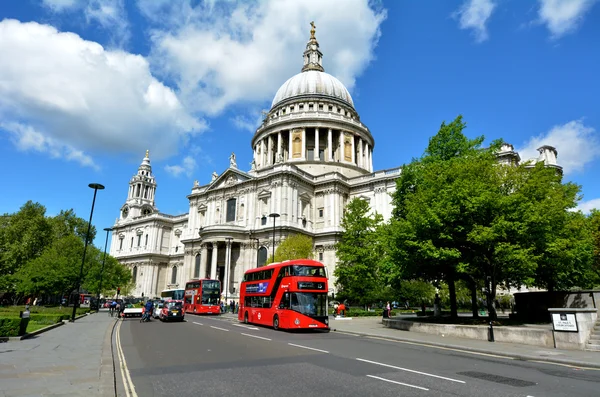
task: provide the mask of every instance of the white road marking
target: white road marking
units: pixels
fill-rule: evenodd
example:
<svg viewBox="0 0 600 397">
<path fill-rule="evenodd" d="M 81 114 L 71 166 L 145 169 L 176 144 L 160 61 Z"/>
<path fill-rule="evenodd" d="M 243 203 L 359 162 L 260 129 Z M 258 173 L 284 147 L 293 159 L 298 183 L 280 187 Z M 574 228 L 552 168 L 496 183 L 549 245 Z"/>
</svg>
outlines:
<svg viewBox="0 0 600 397">
<path fill-rule="evenodd" d="M 433 377 L 450 381 L 464 384 L 467 382 L 460 380 L 454 379 L 441 376 L 427 373 L 409 369 L 391 365 L 377 362 L 363 359 L 359 358 L 355 358 L 359 361 L 360 361 L 373 364 L 382 366 L 396 369 L 408 372 L 419 374 L 421 375 Z"/>
<path fill-rule="evenodd" d="M 514 360 L 514 358 L 512 357 L 503 356 L 487 353 L 476 352 L 459 349 L 432 345 L 427 343 L 423 343 L 404 341 L 382 337 L 370 336 L 366 336 L 366 338 L 373 339 L 383 340 L 398 343 L 408 344 L 413 345 L 422 346 L 444 350 L 457 351 L 457 352 L 486 356 L 503 359 Z M 359 336 L 358 334 L 353 336 Z"/>
<path fill-rule="evenodd" d="M 197 322 L 193 322 L 193 324 L 200 325 L 202 326 L 204 324 Z"/>
<path fill-rule="evenodd" d="M 224 331 L 228 331 L 230 330 L 214 326 L 209 326 L 212 328 Z"/>
<path fill-rule="evenodd" d="M 429 389 L 422 387 L 408 384 L 391 380 L 383 378 L 377 376 L 369 375 L 365 375 L 368 377 L 380 380 L 387 382 L 405 386 L 414 388 L 426 391 L 430 390 Z"/>
<path fill-rule="evenodd" d="M 122 320 L 117 327 L 116 338 L 115 342 L 117 347 L 118 358 L 120 362 L 120 369 L 125 391 L 127 397 L 137 397 L 137 393 L 135 391 L 135 387 L 131 379 L 130 375 L 122 349 L 120 341 L 120 329 L 122 322 Z"/>
<path fill-rule="evenodd" d="M 289 343 L 287 344 L 296 347 L 312 350 L 324 353 L 329 353 L 329 351 L 327 351 L 310 347 L 300 345 Z"/>
<path fill-rule="evenodd" d="M 240 333 L 245 336 L 261 339 L 264 340 L 271 341 L 272 339 L 264 337 L 253 335 L 244 333 Z"/>
<path fill-rule="evenodd" d="M 236 326 L 252 330 L 259 330 L 259 328 L 255 327 L 246 326 L 246 325 L 237 324 L 233 324 L 231 325 Z"/>
</svg>

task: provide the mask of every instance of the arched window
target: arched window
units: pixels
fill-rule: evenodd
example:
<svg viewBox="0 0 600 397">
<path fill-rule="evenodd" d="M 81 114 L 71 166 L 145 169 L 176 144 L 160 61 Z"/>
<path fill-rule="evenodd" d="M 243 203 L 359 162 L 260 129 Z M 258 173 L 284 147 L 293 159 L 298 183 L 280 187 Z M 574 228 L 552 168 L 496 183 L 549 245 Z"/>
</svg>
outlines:
<svg viewBox="0 0 600 397">
<path fill-rule="evenodd" d="M 193 277 L 195 278 L 199 278 L 200 276 L 200 261 L 201 257 L 200 255 L 196 255 L 195 258 L 194 276 Z"/>
<path fill-rule="evenodd" d="M 133 270 L 133 274 L 132 278 L 134 283 L 136 282 L 137 278 L 137 266 L 134 266 Z"/>
<path fill-rule="evenodd" d="M 171 280 L 171 284 L 176 284 L 177 282 L 177 266 L 173 266 L 172 271 Z"/>
<path fill-rule="evenodd" d="M 267 260 L 268 252 L 266 247 L 262 246 L 263 247 L 260 247 L 258 254 L 258 267 L 264 266 L 265 265 Z"/>
</svg>

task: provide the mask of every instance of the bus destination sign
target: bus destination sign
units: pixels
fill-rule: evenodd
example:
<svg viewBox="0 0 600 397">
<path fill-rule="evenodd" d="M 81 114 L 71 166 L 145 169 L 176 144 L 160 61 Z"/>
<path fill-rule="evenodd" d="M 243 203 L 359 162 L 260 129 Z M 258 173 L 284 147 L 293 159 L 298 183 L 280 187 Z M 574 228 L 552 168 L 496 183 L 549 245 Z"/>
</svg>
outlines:
<svg viewBox="0 0 600 397">
<path fill-rule="evenodd" d="M 324 290 L 325 288 L 325 283 L 323 282 L 310 282 L 300 281 L 302 282 L 298 282 L 298 289 L 305 289 L 320 290 Z"/>
</svg>

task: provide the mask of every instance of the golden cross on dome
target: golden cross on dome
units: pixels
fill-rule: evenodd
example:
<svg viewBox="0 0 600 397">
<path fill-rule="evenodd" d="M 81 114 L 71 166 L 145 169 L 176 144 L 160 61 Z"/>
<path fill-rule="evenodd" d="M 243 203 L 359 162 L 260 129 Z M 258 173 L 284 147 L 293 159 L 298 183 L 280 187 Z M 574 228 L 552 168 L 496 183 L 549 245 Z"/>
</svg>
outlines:
<svg viewBox="0 0 600 397">
<path fill-rule="evenodd" d="M 146 154 L 145 157 L 148 158 L 149 158 L 149 150 L 146 150 Z"/>
<path fill-rule="evenodd" d="M 315 37 L 316 27 L 314 23 L 314 21 L 311 21 L 310 23 L 311 27 L 310 34 L 311 32 L 311 37 L 309 38 L 313 39 L 317 39 Z"/>
</svg>

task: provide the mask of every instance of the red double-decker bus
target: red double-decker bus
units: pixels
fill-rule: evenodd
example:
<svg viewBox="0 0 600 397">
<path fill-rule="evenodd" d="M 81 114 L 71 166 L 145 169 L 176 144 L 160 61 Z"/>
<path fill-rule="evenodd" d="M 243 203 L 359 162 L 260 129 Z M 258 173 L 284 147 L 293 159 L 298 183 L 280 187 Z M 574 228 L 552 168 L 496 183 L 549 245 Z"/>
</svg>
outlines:
<svg viewBox="0 0 600 397">
<path fill-rule="evenodd" d="M 329 330 L 329 322 L 327 310 L 327 299 L 328 285 L 325 267 L 322 263 L 308 259 L 296 259 L 249 270 L 245 273 L 240 289 L 240 306 L 237 319 L 244 322 L 271 326 L 275 329 L 316 329 Z"/>
<path fill-rule="evenodd" d="M 219 298 L 220 298 L 221 285 L 219 280 L 203 279 L 199 279 L 197 280 L 191 280 L 186 283 L 184 295 L 184 310 L 186 313 L 205 314 L 220 314 Z"/>
</svg>

